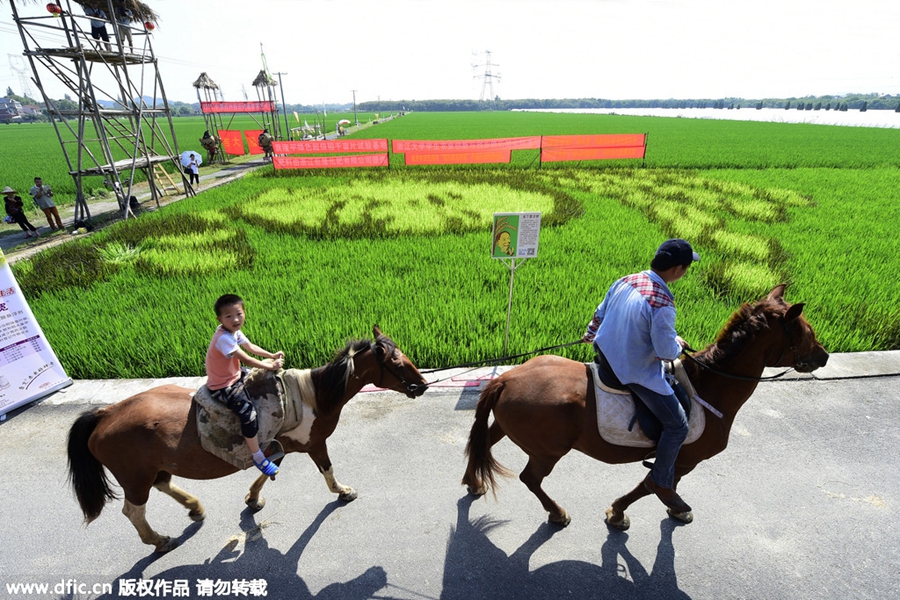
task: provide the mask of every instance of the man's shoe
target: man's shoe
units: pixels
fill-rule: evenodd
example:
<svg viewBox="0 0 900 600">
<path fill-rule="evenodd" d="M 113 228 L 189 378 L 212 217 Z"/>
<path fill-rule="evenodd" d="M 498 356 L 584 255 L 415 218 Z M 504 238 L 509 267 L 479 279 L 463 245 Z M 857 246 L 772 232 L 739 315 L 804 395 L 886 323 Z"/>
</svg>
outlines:
<svg viewBox="0 0 900 600">
<path fill-rule="evenodd" d="M 270 477 L 274 477 L 278 472 L 278 466 L 273 462 L 265 458 L 261 463 L 256 463 L 254 460 L 254 465 L 265 475 Z"/>
<path fill-rule="evenodd" d="M 649 473 L 643 482 L 646 489 L 657 496 L 666 506 L 676 513 L 684 513 L 691 512 L 691 507 L 683 501 L 674 489 L 660 486 L 654 482 Z"/>
</svg>

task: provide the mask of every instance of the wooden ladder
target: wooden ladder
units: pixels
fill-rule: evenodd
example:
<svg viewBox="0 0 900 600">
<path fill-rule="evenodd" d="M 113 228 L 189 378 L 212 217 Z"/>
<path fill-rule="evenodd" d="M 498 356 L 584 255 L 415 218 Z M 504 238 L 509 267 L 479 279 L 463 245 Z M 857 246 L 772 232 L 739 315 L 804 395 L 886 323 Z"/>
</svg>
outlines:
<svg viewBox="0 0 900 600">
<path fill-rule="evenodd" d="M 162 164 L 156 163 L 153 166 L 154 177 L 158 188 L 163 195 L 167 195 L 171 192 L 177 195 L 182 193 L 178 186 L 169 173 L 164 168 Z"/>
</svg>

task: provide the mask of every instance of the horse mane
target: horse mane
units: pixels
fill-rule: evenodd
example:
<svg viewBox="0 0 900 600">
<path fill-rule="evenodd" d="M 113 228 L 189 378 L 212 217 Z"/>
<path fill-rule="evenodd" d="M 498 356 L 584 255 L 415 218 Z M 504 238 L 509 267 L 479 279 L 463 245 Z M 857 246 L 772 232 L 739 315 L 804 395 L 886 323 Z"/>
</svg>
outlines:
<svg viewBox="0 0 900 600">
<path fill-rule="evenodd" d="M 367 339 L 348 340 L 345 347 L 336 352 L 331 362 L 326 365 L 315 370 L 316 387 L 319 392 L 317 398 L 319 407 L 327 411 L 340 402 L 344 394 L 349 377 L 353 375 L 354 365 L 352 358 L 356 355 L 372 346 L 373 342 Z M 389 337 L 383 335 L 378 337 L 377 342 L 382 343 L 390 354 L 396 346 Z"/>
<path fill-rule="evenodd" d="M 707 364 L 713 365 L 722 364 L 741 352 L 747 341 L 753 338 L 768 327 L 768 318 L 783 312 L 785 304 L 781 301 L 765 298 L 756 303 L 744 303 L 732 316 L 719 333 L 715 342 L 698 354 L 703 356 Z"/>
</svg>

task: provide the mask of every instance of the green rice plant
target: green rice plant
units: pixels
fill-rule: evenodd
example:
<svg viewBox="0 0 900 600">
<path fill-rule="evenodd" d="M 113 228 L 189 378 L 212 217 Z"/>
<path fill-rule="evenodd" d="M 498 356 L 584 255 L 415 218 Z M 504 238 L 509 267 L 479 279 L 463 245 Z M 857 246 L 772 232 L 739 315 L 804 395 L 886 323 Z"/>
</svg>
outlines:
<svg viewBox="0 0 900 600">
<path fill-rule="evenodd" d="M 133 261 L 140 253 L 140 247 L 130 246 L 120 242 L 112 242 L 104 246 L 96 248 L 101 259 L 107 263 L 116 264 L 120 264 Z"/>
<path fill-rule="evenodd" d="M 545 219 L 538 258 L 524 262 L 516 272 L 510 336 L 511 354 L 578 339 L 610 283 L 625 274 L 647 267 L 658 243 L 675 233 L 690 238 L 704 259 L 673 287 L 679 304 L 679 333 L 698 348 L 710 342 L 738 305 L 764 295 L 775 283 L 790 282 L 788 301 L 808 301 L 804 311 L 828 351 L 899 349 L 896 270 L 896 223 L 900 221 L 900 203 L 894 202 L 900 176 L 897 167 L 717 169 L 715 161 L 732 162 L 711 151 L 703 169 L 616 168 L 448 169 L 257 174 L 118 224 L 13 264 L 13 269 L 47 337 L 71 376 L 78 378 L 149 377 L 203 374 L 203 355 L 216 324 L 211 305 L 221 293 L 238 292 L 248 304 L 247 334 L 262 346 L 286 350 L 290 368 L 322 365 L 348 337 L 369 336 L 374 322 L 383 327 L 421 367 L 436 367 L 500 356 L 509 288 L 509 268 L 489 257 L 489 228 L 481 224 L 486 215 L 505 197 L 517 212 L 533 197 L 540 202 Z M 98 250 L 114 242 L 143 249 L 131 269 L 104 262 Z M 577 360 L 591 360 L 589 347 L 579 344 L 560 352 Z M 320 234 L 325 223 L 334 224 L 327 236 Z M 626 132 L 632 123 L 613 121 Z M 319 216 L 308 220 L 306 206 Z M 146 335 L 164 329 L 165 336 Z"/>
</svg>

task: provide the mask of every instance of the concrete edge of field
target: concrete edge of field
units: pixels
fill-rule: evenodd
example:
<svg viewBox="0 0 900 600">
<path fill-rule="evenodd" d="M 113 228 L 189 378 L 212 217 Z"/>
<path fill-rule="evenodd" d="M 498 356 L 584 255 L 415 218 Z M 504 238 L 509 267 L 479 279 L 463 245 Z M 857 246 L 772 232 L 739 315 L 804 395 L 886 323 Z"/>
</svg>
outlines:
<svg viewBox="0 0 900 600">
<path fill-rule="evenodd" d="M 67 404 L 98 405 L 111 404 L 148 389 L 165 384 L 172 384 L 195 390 L 205 383 L 205 376 L 193 377 L 176 377 L 156 379 L 84 380 L 74 380 L 71 385 L 49 395 L 37 402 L 50 406 Z M 792 371 L 772 382 L 785 382 L 814 379 L 822 381 L 896 376 L 900 375 L 900 350 L 880 352 L 839 353 L 831 355 L 826 366 L 809 375 Z M 430 387 L 426 395 L 435 393 L 460 394 L 465 391 L 479 392 L 483 384 L 495 376 L 514 367 L 508 366 L 478 368 L 474 370 L 455 369 L 426 374 L 426 381 L 442 380 Z M 378 399 L 384 394 L 396 393 L 366 386 L 363 390 L 363 398 Z M 780 373 L 785 369 L 767 368 L 762 375 L 771 376 Z"/>
</svg>

